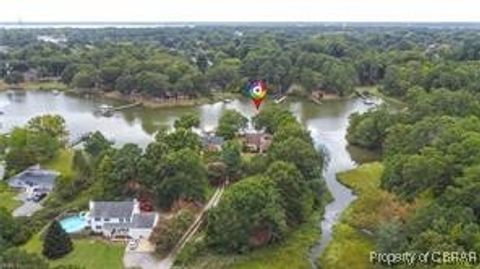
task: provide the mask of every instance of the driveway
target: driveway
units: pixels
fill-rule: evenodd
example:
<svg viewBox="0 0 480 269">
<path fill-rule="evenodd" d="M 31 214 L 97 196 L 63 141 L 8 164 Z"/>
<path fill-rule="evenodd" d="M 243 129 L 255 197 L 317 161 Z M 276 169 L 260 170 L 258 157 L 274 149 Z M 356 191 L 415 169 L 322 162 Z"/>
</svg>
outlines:
<svg viewBox="0 0 480 269">
<path fill-rule="evenodd" d="M 154 255 L 155 246 L 146 239 L 140 239 L 137 249 L 132 250 L 127 247 L 126 248 L 123 261 L 125 269 L 126 268 L 159 269 L 170 269 L 172 265 L 172 258 L 168 257 L 162 260 L 157 259 Z"/>
<path fill-rule="evenodd" d="M 15 198 L 15 199 L 23 202 L 23 204 L 17 208 L 11 214 L 15 217 L 27 216 L 28 217 L 32 215 L 37 211 L 43 208 L 41 204 L 31 201 L 27 201 L 27 194 L 24 192 L 20 192 Z"/>
<path fill-rule="evenodd" d="M 167 269 L 171 268 L 172 264 L 171 259 L 167 258 L 163 260 L 159 260 L 155 257 L 149 252 L 138 252 L 126 251 L 123 260 L 124 267 L 128 269 L 129 268 L 155 269 Z"/>
</svg>

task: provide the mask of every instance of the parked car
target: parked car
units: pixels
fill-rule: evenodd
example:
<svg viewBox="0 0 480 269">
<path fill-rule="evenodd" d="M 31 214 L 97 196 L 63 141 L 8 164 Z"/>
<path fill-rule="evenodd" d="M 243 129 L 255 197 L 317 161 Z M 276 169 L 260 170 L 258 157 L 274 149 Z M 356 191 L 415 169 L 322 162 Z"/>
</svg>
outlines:
<svg viewBox="0 0 480 269">
<path fill-rule="evenodd" d="M 32 199 L 35 202 L 39 202 L 47 196 L 47 193 L 37 193 L 39 194 L 35 194 Z"/>
<path fill-rule="evenodd" d="M 133 240 L 133 239 L 129 241 L 127 246 L 129 250 L 135 250 L 138 246 L 138 240 Z"/>
</svg>

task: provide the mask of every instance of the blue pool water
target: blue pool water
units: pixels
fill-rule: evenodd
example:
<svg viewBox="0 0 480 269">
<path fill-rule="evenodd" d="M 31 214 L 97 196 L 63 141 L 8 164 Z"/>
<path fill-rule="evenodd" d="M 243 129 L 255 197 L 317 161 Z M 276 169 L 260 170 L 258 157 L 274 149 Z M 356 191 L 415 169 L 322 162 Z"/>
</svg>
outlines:
<svg viewBox="0 0 480 269">
<path fill-rule="evenodd" d="M 82 230 L 86 227 L 86 221 L 85 217 L 78 215 L 74 215 L 69 217 L 68 217 L 61 220 L 60 223 L 61 227 L 68 233 L 74 233 L 78 232 Z"/>
</svg>

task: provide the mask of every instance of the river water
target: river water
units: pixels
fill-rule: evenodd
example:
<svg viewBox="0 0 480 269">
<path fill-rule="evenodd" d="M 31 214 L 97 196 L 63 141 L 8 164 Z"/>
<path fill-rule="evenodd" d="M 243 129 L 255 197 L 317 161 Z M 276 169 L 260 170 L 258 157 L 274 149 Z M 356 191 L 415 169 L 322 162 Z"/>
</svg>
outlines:
<svg viewBox="0 0 480 269">
<path fill-rule="evenodd" d="M 62 94 L 55 95 L 51 92 L 35 91 L 20 92 L 10 91 L 0 93 L 0 109 L 3 113 L 0 117 L 0 132 L 4 133 L 16 126 L 23 125 L 33 116 L 49 113 L 57 113 L 64 117 L 71 137 L 75 138 L 86 132 L 99 130 L 109 139 L 120 145 L 129 142 L 145 146 L 153 140 L 154 133 L 161 127 L 171 127 L 176 118 L 190 112 L 200 115 L 202 129 L 211 130 L 215 128 L 219 117 L 224 109 L 235 109 L 249 117 L 255 115 L 256 111 L 249 100 L 235 100 L 227 104 L 221 102 L 190 107 L 182 107 L 153 109 L 138 107 L 115 113 L 112 117 L 104 117 L 93 113 L 102 104 L 118 105 L 120 103 L 110 100 L 90 99 Z M 324 218 L 320 225 L 322 232 L 321 240 L 312 250 L 310 258 L 313 263 L 332 239 L 332 228 L 337 221 L 341 213 L 355 198 L 349 189 L 340 184 L 336 179 L 336 173 L 355 167 L 357 162 L 371 158 L 369 154 L 354 148 L 348 148 L 345 138 L 349 115 L 355 112 L 363 112 L 370 108 L 359 99 L 325 101 L 321 106 L 308 101 L 293 101 L 284 103 L 309 130 L 317 147 L 326 151 L 329 157 L 324 173 L 327 185 L 334 199 L 326 208 Z"/>
</svg>

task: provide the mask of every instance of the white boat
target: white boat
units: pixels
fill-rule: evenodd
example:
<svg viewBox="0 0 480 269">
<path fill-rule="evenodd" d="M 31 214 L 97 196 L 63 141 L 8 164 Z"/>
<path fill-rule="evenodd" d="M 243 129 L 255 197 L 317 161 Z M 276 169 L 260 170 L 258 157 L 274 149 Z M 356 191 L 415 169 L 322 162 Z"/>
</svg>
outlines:
<svg viewBox="0 0 480 269">
<path fill-rule="evenodd" d="M 374 105 L 375 103 L 373 100 L 369 99 L 364 99 L 363 102 L 365 105 Z"/>
<path fill-rule="evenodd" d="M 99 106 L 99 109 L 102 110 L 110 110 L 114 107 L 113 106 L 105 104 L 103 104 Z"/>
<path fill-rule="evenodd" d="M 105 104 L 101 104 L 103 105 L 100 105 L 97 111 L 97 113 L 99 113 L 104 116 L 112 116 L 113 114 L 113 106 Z"/>
</svg>

